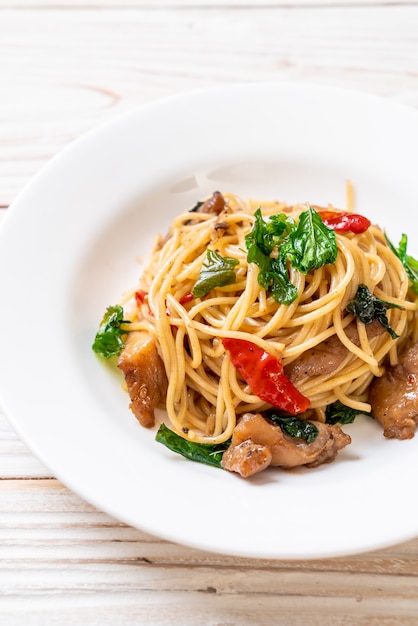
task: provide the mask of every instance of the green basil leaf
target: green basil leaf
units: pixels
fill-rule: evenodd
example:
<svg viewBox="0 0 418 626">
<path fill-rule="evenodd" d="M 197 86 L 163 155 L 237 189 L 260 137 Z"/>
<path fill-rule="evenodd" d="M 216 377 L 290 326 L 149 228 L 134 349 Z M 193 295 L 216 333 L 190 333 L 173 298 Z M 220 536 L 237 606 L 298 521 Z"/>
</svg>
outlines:
<svg viewBox="0 0 418 626">
<path fill-rule="evenodd" d="M 236 282 L 236 276 L 234 268 L 240 262 L 236 259 L 222 256 L 218 252 L 208 249 L 202 265 L 199 277 L 194 286 L 192 293 L 195 298 L 201 298 L 214 288 L 227 285 Z"/>
<path fill-rule="evenodd" d="M 252 229 L 245 237 L 246 246 L 248 251 L 248 257 L 252 257 L 249 262 L 256 262 L 260 255 L 268 257 L 272 251 L 272 245 L 267 234 L 267 225 L 262 216 L 260 208 L 259 208 L 254 212 L 255 220 Z"/>
<path fill-rule="evenodd" d="M 221 462 L 224 451 L 230 446 L 230 440 L 220 444 L 205 444 L 188 441 L 170 429 L 162 422 L 156 435 L 156 441 L 164 445 L 172 451 L 179 454 L 188 459 L 193 461 L 220 468 L 222 469 Z"/>
<path fill-rule="evenodd" d="M 300 215 L 298 226 L 291 217 L 282 213 L 271 216 L 267 222 L 262 217 L 260 208 L 255 213 L 255 220 L 251 232 L 246 235 L 247 259 L 248 263 L 256 263 L 259 268 L 258 282 L 266 290 L 270 289 L 272 295 L 279 303 L 288 305 L 297 298 L 297 289 L 289 280 L 288 262 L 302 273 L 319 268 L 328 263 L 334 263 L 338 252 L 335 232 L 324 224 L 318 213 L 314 209 L 310 208 Z"/>
<path fill-rule="evenodd" d="M 273 251 L 295 227 L 295 221 L 285 214 L 281 213 L 270 216 L 268 223 L 263 219 L 260 207 L 254 212 L 255 220 L 252 230 L 246 235 L 245 239 L 249 257 L 259 258 L 260 254 L 269 257 Z M 254 262 L 253 258 L 248 262 Z"/>
<path fill-rule="evenodd" d="M 120 328 L 121 324 L 131 323 L 123 318 L 123 308 L 119 305 L 115 305 L 107 308 L 92 346 L 94 352 L 103 358 L 108 359 L 113 356 L 119 355 L 124 347 L 124 342 L 122 338 L 127 332 Z"/>
<path fill-rule="evenodd" d="M 372 294 L 366 285 L 360 284 L 357 290 L 355 299 L 349 302 L 346 307 L 347 310 L 352 313 L 365 324 L 369 324 L 375 319 L 388 331 L 393 339 L 397 339 L 398 335 L 390 325 L 387 317 L 386 310 L 390 308 L 404 309 L 401 306 L 378 299 Z"/>
<path fill-rule="evenodd" d="M 307 444 L 312 443 L 316 438 L 318 434 L 318 429 L 315 424 L 307 420 L 304 420 L 294 416 L 283 415 L 274 411 L 270 411 L 266 414 L 269 420 L 270 420 L 280 427 L 283 432 L 294 438 L 306 440 Z"/>
<path fill-rule="evenodd" d="M 408 241 L 406 233 L 402 235 L 398 248 L 396 248 L 385 233 L 385 237 L 388 244 L 394 254 L 400 259 L 409 278 L 413 289 L 418 294 L 418 261 L 411 256 L 407 254 L 407 243 Z"/>
<path fill-rule="evenodd" d="M 297 288 L 289 279 L 289 275 L 285 261 L 281 255 L 276 259 L 271 259 L 271 293 L 274 299 L 282 304 L 289 305 L 296 299 L 298 292 Z"/>
<path fill-rule="evenodd" d="M 297 288 L 289 281 L 289 275 L 285 260 L 280 257 L 271 256 L 278 246 L 282 244 L 295 227 L 295 221 L 285 214 L 281 213 L 271 216 L 268 222 L 264 221 L 260 208 L 255 211 L 255 220 L 252 230 L 245 237 L 247 252 L 247 262 L 256 264 L 259 269 L 258 282 L 266 291 L 270 290 L 274 299 L 282 304 L 290 304 L 297 297 Z"/>
<path fill-rule="evenodd" d="M 349 424 L 353 422 L 358 415 L 367 415 L 372 417 L 372 414 L 361 411 L 348 407 L 341 402 L 337 401 L 326 407 L 325 415 L 326 419 L 325 418 L 326 423 L 333 425 L 338 424 Z"/>
<path fill-rule="evenodd" d="M 204 203 L 203 201 L 199 201 L 188 211 L 191 212 L 197 212 L 199 209 Z"/>
<path fill-rule="evenodd" d="M 284 249 L 279 251 L 291 262 L 293 267 L 305 274 L 309 271 L 317 269 L 327 264 L 334 264 L 338 253 L 337 247 L 335 231 L 324 224 L 319 214 L 314 209 L 310 208 L 308 210 L 300 214 L 299 221 L 296 229 L 291 233 Z"/>
</svg>

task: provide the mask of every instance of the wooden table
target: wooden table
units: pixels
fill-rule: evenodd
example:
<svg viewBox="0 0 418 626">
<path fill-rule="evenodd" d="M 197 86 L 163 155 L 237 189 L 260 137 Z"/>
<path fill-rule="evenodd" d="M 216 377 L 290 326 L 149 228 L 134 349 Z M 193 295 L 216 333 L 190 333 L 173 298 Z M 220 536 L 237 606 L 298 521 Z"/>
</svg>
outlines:
<svg viewBox="0 0 418 626">
<path fill-rule="evenodd" d="M 303 81 L 362 90 L 418 107 L 418 1 L 347 1 L 203 0 L 0 0 L 0 204 L 2 216 L 23 187 L 56 152 L 97 124 L 153 99 L 199 87 L 253 80 Z M 0 414 L 0 623 L 6 626 L 79 624 L 228 625 L 393 625 L 418 623 L 418 539 L 381 551 L 345 558 L 311 561 L 282 561 L 252 560 L 219 556 L 169 543 L 122 524 L 89 505 L 56 480 L 25 446 Z"/>
</svg>

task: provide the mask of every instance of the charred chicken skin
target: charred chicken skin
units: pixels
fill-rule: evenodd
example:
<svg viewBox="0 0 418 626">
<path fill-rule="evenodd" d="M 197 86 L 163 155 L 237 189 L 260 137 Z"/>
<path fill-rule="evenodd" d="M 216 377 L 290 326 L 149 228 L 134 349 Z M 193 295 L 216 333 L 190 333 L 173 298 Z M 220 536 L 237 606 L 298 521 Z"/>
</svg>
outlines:
<svg viewBox="0 0 418 626">
<path fill-rule="evenodd" d="M 155 423 L 154 411 L 157 406 L 165 397 L 167 386 L 167 379 L 163 363 L 158 353 L 155 343 L 150 334 L 144 331 L 129 333 L 125 346 L 119 357 L 118 367 L 123 372 L 131 401 L 130 408 L 140 423 L 146 427 L 153 427 Z"/>
<path fill-rule="evenodd" d="M 318 429 L 318 436 L 309 444 L 302 440 L 284 434 L 281 428 L 265 419 L 261 414 L 246 413 L 241 417 L 234 430 L 230 447 L 223 453 L 222 466 L 227 470 L 237 472 L 243 477 L 247 477 L 257 473 L 269 466 L 292 468 L 300 466 L 315 467 L 321 464 L 333 461 L 339 451 L 351 442 L 351 438 L 341 430 L 339 426 L 325 424 L 318 422 L 313 422 Z"/>
<path fill-rule="evenodd" d="M 382 425 L 384 429 L 384 436 L 388 438 L 408 439 L 414 436 L 418 419 L 418 343 L 404 352 L 396 366 L 388 367 L 382 377 L 375 378 L 371 386 L 369 397 L 373 415 Z"/>
</svg>

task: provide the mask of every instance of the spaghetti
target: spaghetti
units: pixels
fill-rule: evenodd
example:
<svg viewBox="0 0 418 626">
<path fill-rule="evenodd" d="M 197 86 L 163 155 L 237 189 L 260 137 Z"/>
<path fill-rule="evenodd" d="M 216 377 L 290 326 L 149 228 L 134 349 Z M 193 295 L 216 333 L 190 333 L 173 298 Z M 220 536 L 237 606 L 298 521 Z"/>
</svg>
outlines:
<svg viewBox="0 0 418 626">
<path fill-rule="evenodd" d="M 121 326 L 125 332 L 144 331 L 152 337 L 164 365 L 168 383 L 164 406 L 174 430 L 190 441 L 215 444 L 227 441 L 232 436 L 238 417 L 248 412 L 259 413 L 271 408 L 250 386 L 232 363 L 231 354 L 224 346 L 224 339 L 245 340 L 279 360 L 285 373 L 294 371 L 302 359 L 320 347 L 336 341 L 343 347 L 343 358 L 333 371 L 294 378 L 294 387 L 309 400 L 309 413 L 317 422 L 325 422 L 326 407 L 337 401 L 358 411 L 369 412 L 368 389 L 373 378 L 381 375 L 384 361 L 396 366 L 400 350 L 418 338 L 416 315 L 418 305 L 403 264 L 386 240 L 380 227 L 370 225 L 364 232 L 334 231 L 337 253 L 334 261 L 303 273 L 286 261 L 288 279 L 294 289 L 294 300 L 284 303 L 277 300 L 268 286 L 260 284 L 260 266 L 248 260 L 248 236 L 254 228 L 258 214 L 265 222 L 278 214 L 297 223 L 307 209 L 306 205 L 288 206 L 284 203 L 244 200 L 232 194 L 223 194 L 223 204 L 215 210 L 196 210 L 183 213 L 174 219 L 167 236 L 158 240 L 138 287 L 126 295 L 123 305 L 131 323 Z M 364 285 L 372 296 L 385 304 L 388 324 L 392 334 L 384 330 L 373 334 L 347 307 L 355 298 L 359 285 Z M 216 283 L 201 295 L 195 291 L 196 282 L 200 281 L 209 250 L 216 256 L 215 261 L 229 260 L 225 272 L 231 277 L 223 284 Z M 325 212 L 339 212 L 331 206 Z"/>
</svg>

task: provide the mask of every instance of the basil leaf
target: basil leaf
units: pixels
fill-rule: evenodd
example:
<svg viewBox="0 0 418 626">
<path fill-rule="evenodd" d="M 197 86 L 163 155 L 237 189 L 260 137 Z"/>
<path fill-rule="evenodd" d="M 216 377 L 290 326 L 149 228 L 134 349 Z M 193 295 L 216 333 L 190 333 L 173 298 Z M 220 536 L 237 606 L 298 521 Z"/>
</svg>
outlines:
<svg viewBox="0 0 418 626">
<path fill-rule="evenodd" d="M 348 407 L 339 400 L 331 404 L 326 407 L 325 415 L 326 417 L 325 421 L 329 424 L 334 425 L 338 423 L 341 424 L 349 424 L 353 422 L 358 415 L 367 415 L 373 417 L 371 413 L 361 411 Z"/>
<path fill-rule="evenodd" d="M 123 319 L 124 309 L 119 305 L 107 307 L 104 317 L 101 322 L 92 347 L 93 351 L 103 358 L 108 359 L 113 356 L 120 354 L 125 345 L 122 336 L 126 334 L 126 330 L 120 328 L 121 324 L 131 323 Z"/>
<path fill-rule="evenodd" d="M 258 283 L 267 291 L 270 287 L 271 283 L 274 272 L 272 266 L 272 259 L 261 251 L 260 248 L 254 245 L 249 250 L 247 255 L 247 259 L 248 263 L 254 263 L 258 266 L 259 270 L 258 277 Z"/>
<path fill-rule="evenodd" d="M 282 304 L 289 305 L 297 298 L 298 291 L 295 285 L 290 281 L 286 263 L 284 258 L 280 255 L 277 259 L 271 259 L 271 293 L 274 299 Z"/>
<path fill-rule="evenodd" d="M 307 445 L 308 444 L 312 443 L 316 438 L 318 434 L 318 428 L 312 422 L 293 416 L 285 416 L 270 410 L 267 414 L 268 419 L 275 423 L 276 425 L 280 426 L 281 430 L 292 437 L 306 440 Z"/>
<path fill-rule="evenodd" d="M 188 211 L 191 212 L 197 212 L 199 209 L 204 203 L 203 201 L 199 201 Z"/>
<path fill-rule="evenodd" d="M 310 208 L 308 210 L 300 214 L 298 226 L 290 235 L 284 250 L 279 252 L 287 257 L 291 262 L 293 267 L 305 274 L 309 271 L 317 269 L 327 264 L 332 264 L 336 262 L 337 252 L 336 235 L 334 230 L 327 227 L 323 222 L 319 214 L 314 209 Z"/>
<path fill-rule="evenodd" d="M 270 216 L 268 223 L 263 219 L 260 207 L 254 212 L 255 220 L 252 230 L 246 235 L 245 239 L 249 257 L 248 261 L 253 262 L 255 258 L 259 258 L 260 254 L 264 256 L 269 257 L 273 251 L 295 227 L 295 221 L 285 214 L 281 213 Z"/>
<path fill-rule="evenodd" d="M 221 462 L 224 451 L 230 446 L 230 440 L 220 444 L 205 444 L 188 441 L 170 429 L 162 423 L 158 429 L 155 440 L 164 445 L 172 451 L 181 455 L 190 460 L 222 469 Z"/>
<path fill-rule="evenodd" d="M 266 291 L 270 289 L 274 299 L 283 304 L 290 304 L 297 297 L 297 289 L 290 281 L 287 267 L 283 257 L 275 258 L 270 256 L 273 252 L 295 227 L 295 222 L 285 214 L 278 214 L 271 216 L 269 222 L 265 222 L 259 208 L 255 213 L 255 221 L 251 232 L 246 235 L 247 263 L 255 263 L 259 267 L 258 282 Z"/>
<path fill-rule="evenodd" d="M 222 256 L 218 252 L 208 249 L 200 271 L 200 275 L 194 286 L 192 293 L 195 298 L 201 298 L 214 288 L 227 285 L 236 282 L 236 276 L 234 268 L 240 262 L 236 259 Z"/>
<path fill-rule="evenodd" d="M 411 282 L 411 286 L 415 293 L 418 293 L 418 260 L 409 255 L 406 255 L 406 270 Z"/>
<path fill-rule="evenodd" d="M 335 232 L 326 226 L 317 212 L 310 207 L 308 210 L 300 214 L 298 226 L 291 217 L 282 213 L 271 216 L 268 222 L 264 221 L 260 209 L 255 212 L 255 219 L 252 231 L 245 236 L 248 263 L 256 263 L 259 268 L 258 282 L 265 289 L 270 290 L 274 299 L 280 303 L 288 305 L 297 298 L 297 288 L 290 282 L 287 264 L 289 262 L 302 273 L 319 268 L 328 263 L 334 263 L 338 252 Z"/>
<path fill-rule="evenodd" d="M 404 309 L 401 306 L 378 299 L 372 294 L 366 285 L 360 284 L 357 290 L 355 299 L 349 302 L 346 307 L 347 310 L 352 313 L 365 324 L 369 324 L 375 319 L 388 331 L 394 340 L 398 337 L 397 333 L 393 330 L 389 323 L 386 313 L 386 309 L 393 308 Z"/>
<path fill-rule="evenodd" d="M 400 259 L 409 278 L 411 282 L 412 287 L 416 294 L 418 291 L 418 261 L 411 256 L 407 254 L 407 243 L 408 239 L 406 234 L 402 235 L 398 248 L 395 247 L 389 239 L 385 232 L 385 238 L 389 246 L 394 254 Z"/>
</svg>

